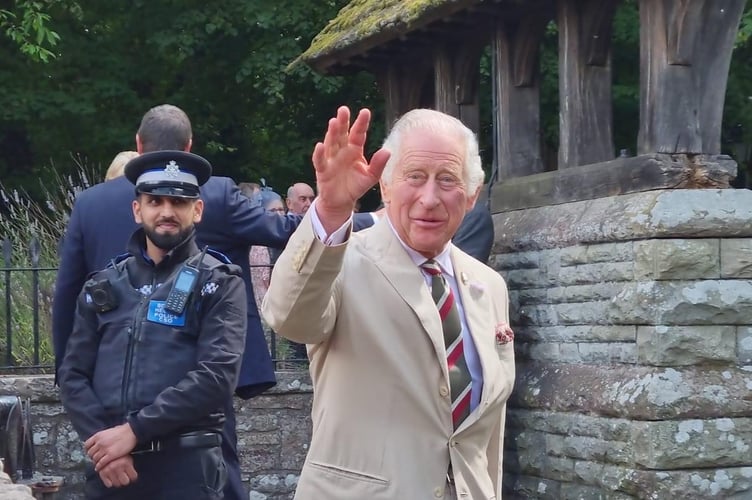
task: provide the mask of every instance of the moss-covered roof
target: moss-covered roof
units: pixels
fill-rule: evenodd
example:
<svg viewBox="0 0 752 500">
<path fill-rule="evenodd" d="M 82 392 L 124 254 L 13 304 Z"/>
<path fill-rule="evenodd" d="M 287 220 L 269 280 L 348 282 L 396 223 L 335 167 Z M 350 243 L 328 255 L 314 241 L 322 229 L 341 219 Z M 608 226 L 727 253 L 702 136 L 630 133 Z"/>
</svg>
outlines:
<svg viewBox="0 0 752 500">
<path fill-rule="evenodd" d="M 372 48 L 396 39 L 410 32 L 483 1 L 484 0 L 353 0 L 342 8 L 338 14 L 313 40 L 310 47 L 298 58 L 320 72 L 327 72 L 329 67 L 350 57 L 361 54 Z"/>
</svg>

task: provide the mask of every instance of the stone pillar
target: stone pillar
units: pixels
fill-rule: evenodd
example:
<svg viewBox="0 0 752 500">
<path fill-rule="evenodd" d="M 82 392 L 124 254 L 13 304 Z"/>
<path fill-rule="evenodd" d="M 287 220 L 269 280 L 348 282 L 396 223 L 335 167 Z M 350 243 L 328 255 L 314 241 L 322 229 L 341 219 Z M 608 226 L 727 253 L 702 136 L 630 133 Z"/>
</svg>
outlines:
<svg viewBox="0 0 752 500">
<path fill-rule="evenodd" d="M 497 239 L 492 263 L 508 281 L 518 364 L 517 384 L 508 408 L 507 449 L 505 486 L 512 497 L 544 499 L 752 498 L 752 275 L 752 191 L 728 190 L 663 190 L 494 214 Z"/>
</svg>

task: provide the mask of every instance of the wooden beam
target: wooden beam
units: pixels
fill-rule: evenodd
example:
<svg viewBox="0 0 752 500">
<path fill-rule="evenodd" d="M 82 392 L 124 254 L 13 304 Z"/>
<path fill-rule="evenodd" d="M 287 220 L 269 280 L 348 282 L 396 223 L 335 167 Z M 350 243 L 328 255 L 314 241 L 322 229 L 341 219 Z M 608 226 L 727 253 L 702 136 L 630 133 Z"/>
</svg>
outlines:
<svg viewBox="0 0 752 500">
<path fill-rule="evenodd" d="M 395 59 L 388 65 L 379 69 L 371 68 L 376 70 L 376 78 L 385 98 L 385 108 L 386 132 L 390 129 L 393 123 L 408 110 L 421 106 L 424 101 L 423 91 L 427 82 L 431 77 L 431 66 L 426 64 L 423 59 Z"/>
<path fill-rule="evenodd" d="M 551 17 L 551 10 L 541 9 L 529 14 L 519 22 L 499 22 L 495 34 L 493 43 L 496 72 L 493 83 L 496 87 L 498 102 L 497 118 L 498 122 L 496 143 L 498 147 L 499 179 L 503 180 L 542 172 L 545 169 L 541 154 L 539 68 L 539 54 L 541 41 L 547 24 Z"/>
<path fill-rule="evenodd" d="M 612 133 L 611 74 L 610 54 L 611 38 L 611 26 L 615 10 L 619 0 L 558 0 L 559 54 L 560 131 L 558 168 L 565 168 L 609 160 L 615 157 Z"/>
<path fill-rule="evenodd" d="M 746 0 L 640 0 L 640 129 L 638 139 L 638 154 L 654 153 L 720 154 L 721 123 L 730 61 L 737 30 Z"/>
<path fill-rule="evenodd" d="M 435 90 L 434 95 L 435 109 L 457 117 L 466 125 L 477 134 L 480 128 L 478 92 L 480 69 L 479 64 L 485 40 L 480 37 L 468 37 L 463 38 L 462 43 L 458 43 L 454 40 L 437 46 L 434 52 L 434 78 Z"/>
<path fill-rule="evenodd" d="M 737 166 L 735 161 L 728 156 L 650 154 L 628 158 L 619 158 L 606 162 L 576 167 L 507 180 L 494 186 L 491 199 L 492 213 L 565 203 L 660 189 L 728 188 L 736 176 Z"/>
</svg>

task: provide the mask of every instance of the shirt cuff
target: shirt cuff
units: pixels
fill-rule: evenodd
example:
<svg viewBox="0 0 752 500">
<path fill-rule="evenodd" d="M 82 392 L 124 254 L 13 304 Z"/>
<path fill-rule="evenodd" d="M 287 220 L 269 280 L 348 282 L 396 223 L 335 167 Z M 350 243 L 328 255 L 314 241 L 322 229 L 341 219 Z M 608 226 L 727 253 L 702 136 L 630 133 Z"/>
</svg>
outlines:
<svg viewBox="0 0 752 500">
<path fill-rule="evenodd" d="M 327 235 L 315 209 L 316 199 L 309 208 L 309 212 L 311 212 L 311 220 L 314 232 L 318 239 L 328 246 L 338 245 L 344 243 L 348 238 L 352 223 L 352 213 L 348 220 L 339 228 L 330 235 Z"/>
</svg>

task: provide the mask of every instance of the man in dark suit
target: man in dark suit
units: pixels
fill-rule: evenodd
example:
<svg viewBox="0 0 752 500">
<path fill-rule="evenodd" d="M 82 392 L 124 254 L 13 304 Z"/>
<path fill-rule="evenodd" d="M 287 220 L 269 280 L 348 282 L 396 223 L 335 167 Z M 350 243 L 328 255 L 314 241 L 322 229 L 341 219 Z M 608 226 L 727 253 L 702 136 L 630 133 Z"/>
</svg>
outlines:
<svg viewBox="0 0 752 500">
<path fill-rule="evenodd" d="M 472 210 L 467 213 L 452 240 L 452 243 L 462 250 L 475 258 L 485 264 L 489 258 L 494 239 L 494 231 L 493 220 L 486 200 L 485 189 L 481 189 L 481 194 Z"/>
<path fill-rule="evenodd" d="M 197 227 L 197 243 L 221 252 L 242 268 L 248 303 L 248 329 L 241 371 L 235 394 L 244 399 L 254 397 L 275 384 L 274 366 L 266 343 L 257 308 L 253 296 L 248 257 L 250 245 L 259 245 L 282 248 L 303 217 L 292 215 L 287 216 L 265 211 L 258 201 L 249 199 L 241 193 L 234 181 L 225 177 L 212 177 L 202 186 L 201 195 L 205 206 L 203 220 Z M 52 329 L 56 371 L 62 361 L 68 339 L 72 330 L 76 299 L 88 275 L 107 266 L 110 261 L 124 252 L 129 238 L 137 226 L 133 219 L 131 205 L 134 198 L 134 186 L 123 176 L 94 186 L 80 193 L 76 200 L 62 245 L 59 268 L 54 295 Z M 162 150 L 191 150 L 192 132 L 190 121 L 182 109 L 169 105 L 162 105 L 151 109 L 144 116 L 136 136 L 137 151 L 141 153 Z M 223 452 L 229 474 L 225 499 L 247 498 L 241 480 L 236 448 L 235 419 L 232 401 L 228 401 L 226 424 L 223 431 Z M 361 228 L 371 224 L 371 218 L 367 214 L 356 223 Z"/>
</svg>

